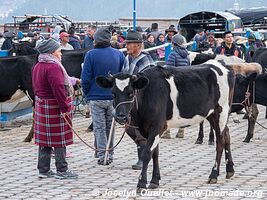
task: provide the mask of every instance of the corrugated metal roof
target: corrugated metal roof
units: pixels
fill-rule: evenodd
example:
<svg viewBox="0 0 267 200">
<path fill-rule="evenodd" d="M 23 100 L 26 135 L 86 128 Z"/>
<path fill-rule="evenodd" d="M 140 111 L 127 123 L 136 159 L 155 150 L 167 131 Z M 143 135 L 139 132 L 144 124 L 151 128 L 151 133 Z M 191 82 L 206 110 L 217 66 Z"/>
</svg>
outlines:
<svg viewBox="0 0 267 200">
<path fill-rule="evenodd" d="M 229 12 L 216 11 L 213 13 L 216 13 L 220 15 L 228 20 L 236 19 L 240 19 L 241 18 Z"/>
</svg>

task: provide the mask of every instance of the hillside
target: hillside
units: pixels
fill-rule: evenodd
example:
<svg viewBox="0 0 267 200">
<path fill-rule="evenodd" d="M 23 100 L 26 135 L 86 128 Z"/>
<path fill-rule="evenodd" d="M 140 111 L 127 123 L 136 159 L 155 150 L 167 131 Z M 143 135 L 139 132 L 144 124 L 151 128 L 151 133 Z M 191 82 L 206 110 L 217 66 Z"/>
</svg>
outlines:
<svg viewBox="0 0 267 200">
<path fill-rule="evenodd" d="M 132 16 L 133 0 L 75 0 L 66 0 L 62 1 L 54 0 L 24 0 L 20 1 L 16 0 L 0 0 L 4 2 L 0 6 L 0 13 L 3 7 L 7 8 L 8 4 L 13 7 L 9 13 L 9 17 L 0 19 L 0 23 L 11 21 L 11 15 L 38 14 L 56 14 L 67 15 L 70 19 L 77 20 L 116 20 L 120 17 L 128 17 Z M 202 10 L 213 10 L 222 11 L 233 7 L 234 0 L 225 0 L 221 1 L 213 0 L 163 0 L 136 0 L 137 4 L 137 16 L 142 17 L 160 17 L 179 18 L 191 12 L 194 12 Z M 247 0 L 239 0 L 240 7 L 244 8 L 262 6 L 267 6 L 267 0 L 261 0 L 255 1 Z"/>
</svg>

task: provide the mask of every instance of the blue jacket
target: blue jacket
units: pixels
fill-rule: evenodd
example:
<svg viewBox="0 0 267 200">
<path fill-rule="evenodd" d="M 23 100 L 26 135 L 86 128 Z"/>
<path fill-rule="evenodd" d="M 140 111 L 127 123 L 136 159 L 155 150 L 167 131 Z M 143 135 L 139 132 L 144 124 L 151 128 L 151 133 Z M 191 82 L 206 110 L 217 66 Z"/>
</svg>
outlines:
<svg viewBox="0 0 267 200">
<path fill-rule="evenodd" d="M 94 48 L 94 44 L 93 43 L 94 39 L 91 37 L 90 37 L 87 35 L 84 40 L 82 44 L 82 48 L 87 49 L 88 48 L 90 50 Z"/>
<path fill-rule="evenodd" d="M 83 69 L 81 75 L 81 83 L 83 91 L 87 101 L 92 100 L 112 100 L 112 96 L 111 89 L 106 89 L 99 87 L 96 83 L 96 77 L 101 76 L 107 76 L 108 73 L 115 74 L 121 71 L 123 66 L 125 57 L 123 53 L 118 50 L 113 48 L 109 46 L 104 48 L 96 48 L 87 52 L 84 61 Z"/>
<path fill-rule="evenodd" d="M 176 46 L 175 46 L 171 52 L 169 56 L 167 62 L 166 60 L 166 65 L 177 66 L 189 66 L 190 64 L 189 55 L 187 50 L 183 48 Z"/>
<path fill-rule="evenodd" d="M 81 46 L 78 40 L 75 36 L 71 36 L 70 34 L 69 39 L 69 43 L 72 47 L 73 45 L 74 50 L 81 49 Z"/>
</svg>

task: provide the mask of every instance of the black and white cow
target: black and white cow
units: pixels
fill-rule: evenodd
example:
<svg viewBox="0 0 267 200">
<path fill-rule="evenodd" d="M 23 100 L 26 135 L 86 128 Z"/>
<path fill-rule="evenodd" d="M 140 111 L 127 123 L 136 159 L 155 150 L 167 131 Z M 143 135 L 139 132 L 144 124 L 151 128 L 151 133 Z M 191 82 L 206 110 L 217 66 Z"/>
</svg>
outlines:
<svg viewBox="0 0 267 200">
<path fill-rule="evenodd" d="M 158 67 L 153 67 L 146 70 L 137 76 L 120 73 L 110 77 L 97 77 L 96 81 L 100 87 L 111 88 L 114 97 L 115 119 L 118 123 L 123 124 L 130 123 L 138 127 L 139 131 L 147 140 L 147 144 L 143 152 L 143 167 L 137 186 L 138 190 L 146 188 L 148 163 L 153 157 L 153 173 L 149 188 L 155 188 L 159 187 L 160 173 L 158 160 L 160 136 L 167 127 L 187 127 L 195 124 L 199 124 L 205 118 L 209 120 L 215 130 L 217 142 L 216 153 L 216 159 L 209 178 L 209 183 L 216 183 L 219 175 L 219 171 L 222 153 L 225 149 L 226 161 L 226 178 L 231 178 L 234 174 L 233 163 L 230 146 L 230 141 L 229 130 L 227 126 L 228 117 L 232 99 L 234 84 L 234 75 L 230 68 L 224 66 L 219 62 L 212 60 L 207 63 L 198 67 L 177 68 L 173 67 L 164 68 Z"/>
</svg>

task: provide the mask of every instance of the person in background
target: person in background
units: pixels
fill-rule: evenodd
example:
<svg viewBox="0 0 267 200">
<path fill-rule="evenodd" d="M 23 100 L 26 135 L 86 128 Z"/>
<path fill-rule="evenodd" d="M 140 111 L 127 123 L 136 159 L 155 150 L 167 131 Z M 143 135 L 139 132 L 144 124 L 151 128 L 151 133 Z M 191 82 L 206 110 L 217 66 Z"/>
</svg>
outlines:
<svg viewBox="0 0 267 200">
<path fill-rule="evenodd" d="M 174 25 L 170 25 L 170 27 L 169 28 L 165 30 L 165 40 L 167 43 L 171 43 L 172 41 L 172 39 L 173 35 L 177 34 L 177 30 L 176 32 Z"/>
<path fill-rule="evenodd" d="M 263 42 L 262 44 L 261 40 L 257 40 L 255 36 L 256 35 L 250 34 L 252 35 L 248 36 L 248 49 L 246 55 L 246 62 L 252 62 L 252 58 L 255 52 L 258 48 L 264 47 Z"/>
<path fill-rule="evenodd" d="M 24 36 L 22 31 L 18 31 L 17 33 L 17 37 L 18 41 L 19 41 L 24 38 Z"/>
<path fill-rule="evenodd" d="M 170 54 L 166 62 L 167 67 L 168 66 L 183 67 L 188 66 L 190 65 L 189 54 L 186 48 L 186 41 L 185 37 L 180 34 L 177 34 L 172 37 L 172 43 L 173 49 Z M 184 136 L 184 129 L 180 127 L 176 136 L 178 138 L 183 138 Z M 161 136 L 164 138 L 171 138 L 170 134 L 170 130 L 169 129 Z"/>
<path fill-rule="evenodd" d="M 144 43 L 144 49 L 146 49 L 151 48 L 156 46 L 155 40 L 154 36 L 150 33 L 147 35 L 147 39 Z M 156 61 L 158 60 L 158 57 L 157 50 L 151 50 L 148 52 L 153 60 Z"/>
<path fill-rule="evenodd" d="M 152 66 L 156 66 L 153 60 L 150 55 L 146 52 L 142 52 L 143 42 L 143 38 L 141 33 L 137 31 L 129 30 L 125 40 L 126 44 L 127 52 L 128 55 L 126 56 L 124 65 L 123 72 L 130 74 L 136 74 L 143 71 Z M 138 160 L 136 164 L 132 165 L 132 169 L 137 170 L 141 170 L 143 165 L 143 161 L 142 154 L 147 141 L 136 128 L 128 127 L 126 130 L 127 133 L 137 145 Z M 133 121 L 131 121 L 131 125 L 135 125 Z"/>
<path fill-rule="evenodd" d="M 158 28 L 158 23 L 152 23 L 151 26 L 151 30 L 152 31 L 149 33 L 153 35 L 155 39 L 158 38 L 159 33 Z"/>
<path fill-rule="evenodd" d="M 159 58 L 159 60 L 163 61 L 165 58 L 165 47 L 162 47 L 157 49 L 157 53 Z M 156 43 L 157 47 L 158 46 L 165 44 L 165 38 L 164 34 L 160 33 L 158 36 Z"/>
<path fill-rule="evenodd" d="M 94 49 L 88 51 L 85 57 L 82 71 L 81 76 L 81 83 L 83 92 L 90 107 L 92 118 L 96 144 L 96 149 L 105 149 L 108 139 L 112 123 L 112 113 L 113 107 L 112 94 L 111 89 L 106 89 L 99 87 L 96 83 L 96 77 L 101 76 L 106 76 L 110 73 L 115 74 L 121 71 L 125 59 L 123 53 L 118 50 L 113 48 L 110 46 L 111 34 L 110 30 L 107 28 L 99 28 L 96 32 L 94 36 Z M 97 151 L 98 161 L 97 163 L 100 165 L 105 165 L 104 161 L 105 151 Z M 114 151 L 112 150 L 108 152 L 108 159 L 106 165 L 107 165 L 113 162 L 113 157 Z M 111 139 L 110 148 L 113 147 L 114 139 L 114 128 L 112 131 Z"/>
<path fill-rule="evenodd" d="M 124 43 L 125 39 L 122 32 L 119 30 L 115 32 L 117 32 L 117 40 L 122 46 Z"/>
<path fill-rule="evenodd" d="M 70 78 L 61 63 L 61 53 L 60 44 L 51 38 L 38 43 L 37 50 L 39 52 L 38 61 L 34 67 L 32 73 L 32 80 L 35 97 L 34 128 L 35 144 L 39 145 L 38 162 L 39 178 L 48 178 L 53 176 L 58 179 L 73 179 L 78 177 L 78 175 L 68 169 L 68 164 L 66 160 L 66 146 L 73 144 L 73 133 L 71 128 L 72 124 L 73 110 L 73 87 Z M 55 158 L 55 163 L 57 172 L 55 174 L 50 168 L 52 147 L 54 148 Z"/>
<path fill-rule="evenodd" d="M 216 41 L 214 33 L 214 31 L 210 31 L 208 36 L 207 37 L 207 44 L 208 48 L 210 48 L 214 51 L 216 47 Z"/>
<path fill-rule="evenodd" d="M 195 41 L 197 45 L 197 51 L 200 47 L 201 49 L 206 39 L 206 35 L 203 28 L 199 28 L 197 32 L 193 38 L 193 41 Z"/>
<path fill-rule="evenodd" d="M 74 27 L 71 27 L 68 32 L 69 36 L 69 43 L 74 49 L 75 50 L 81 49 L 81 46 L 79 40 L 75 35 L 75 31 Z"/>
<path fill-rule="evenodd" d="M 58 42 L 60 42 L 60 40 L 59 36 L 60 32 L 62 29 L 63 28 L 59 25 L 57 25 L 54 29 L 52 33 L 51 38 L 52 38 Z"/>
<path fill-rule="evenodd" d="M 2 45 L 1 50 L 6 50 L 11 51 L 13 48 L 13 42 L 14 34 L 11 32 L 8 31 L 3 34 L 3 35 L 5 39 Z"/>
<path fill-rule="evenodd" d="M 235 45 L 232 33 L 231 31 L 228 31 L 224 32 L 224 41 L 221 43 L 222 44 L 215 49 L 215 54 L 219 54 L 229 56 L 235 56 L 241 58 L 241 52 L 239 48 Z"/>
<path fill-rule="evenodd" d="M 116 49 L 121 49 L 123 46 L 123 44 L 118 42 L 118 39 L 117 34 L 118 36 L 117 32 L 113 32 L 111 39 L 111 46 Z"/>
<path fill-rule="evenodd" d="M 37 47 L 39 43 L 45 39 L 44 36 L 43 37 L 40 33 L 40 31 L 35 31 L 34 34 L 34 39 L 36 42 L 35 48 L 36 47 Z"/>
<path fill-rule="evenodd" d="M 96 31 L 96 26 L 92 25 L 89 25 L 87 29 L 87 34 L 82 44 L 82 48 L 91 50 L 92 49 L 94 48 L 94 43 L 93 45 L 94 39 L 94 35 Z"/>
<path fill-rule="evenodd" d="M 0 33 L 0 50 L 5 40 L 3 35 L 4 34 Z"/>
<path fill-rule="evenodd" d="M 60 33 L 61 47 L 62 50 L 74 50 L 74 48 L 68 43 L 69 41 L 69 34 L 65 32 L 61 32 L 63 33 Z"/>
<path fill-rule="evenodd" d="M 170 54 L 167 61 L 166 60 L 166 65 L 175 66 L 188 66 L 190 65 L 189 54 L 186 48 L 188 46 L 184 45 L 186 44 L 186 40 L 182 35 L 178 34 L 177 34 L 172 37 L 172 43 L 173 49 Z"/>
</svg>

